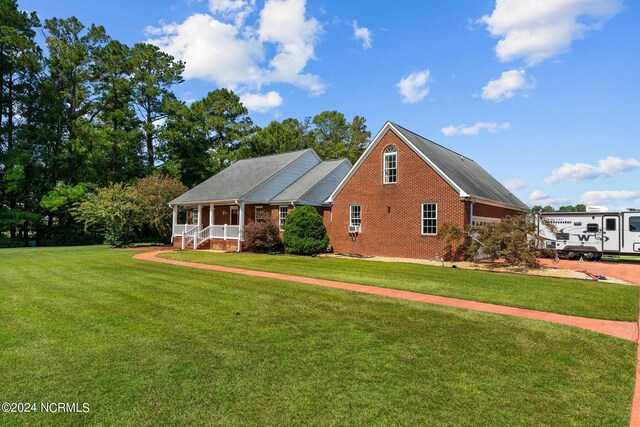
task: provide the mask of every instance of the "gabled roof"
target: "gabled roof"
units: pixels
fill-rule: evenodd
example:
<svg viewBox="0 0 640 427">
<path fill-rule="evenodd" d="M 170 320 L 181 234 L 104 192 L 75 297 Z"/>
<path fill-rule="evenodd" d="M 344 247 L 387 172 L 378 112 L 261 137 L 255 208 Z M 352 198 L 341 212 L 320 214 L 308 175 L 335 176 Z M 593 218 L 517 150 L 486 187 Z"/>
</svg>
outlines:
<svg viewBox="0 0 640 427">
<path fill-rule="evenodd" d="M 272 199 L 271 203 L 296 203 L 316 205 L 321 205 L 324 200 L 326 200 L 351 167 L 351 163 L 346 159 L 341 159 L 337 160 L 324 161 L 320 163 L 295 182 Z M 331 179 L 336 183 L 332 185 L 327 182 L 328 186 L 321 187 L 324 181 Z"/>
<path fill-rule="evenodd" d="M 447 182 L 459 193 L 461 198 L 475 198 L 522 210 L 528 207 L 478 164 L 471 159 L 435 143 L 396 124 L 387 122 L 376 136 L 352 169 L 342 181 L 327 201 L 332 202 L 348 181 L 356 172 L 360 166 L 388 131 L 392 131 L 411 148 Z"/>
<path fill-rule="evenodd" d="M 440 170 L 468 195 L 482 198 L 526 209 L 527 205 L 522 202 L 490 174 L 473 160 L 431 141 L 396 124 L 392 125 L 421 152 L 438 166 Z"/>
<path fill-rule="evenodd" d="M 194 187 L 173 200 L 168 204 L 202 203 L 206 202 L 242 200 L 244 196 L 251 192 L 301 157 L 313 149 L 308 149 L 286 153 L 240 160 L 203 182 Z"/>
</svg>

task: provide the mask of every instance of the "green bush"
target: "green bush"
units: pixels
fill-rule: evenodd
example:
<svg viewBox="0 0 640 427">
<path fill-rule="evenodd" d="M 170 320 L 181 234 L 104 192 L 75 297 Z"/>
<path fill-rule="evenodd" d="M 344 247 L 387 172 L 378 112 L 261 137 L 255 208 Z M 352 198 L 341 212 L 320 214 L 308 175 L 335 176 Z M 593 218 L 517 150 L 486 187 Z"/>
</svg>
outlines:
<svg viewBox="0 0 640 427">
<path fill-rule="evenodd" d="M 12 239 L 8 237 L 6 237 L 0 236 L 0 248 L 22 247 L 26 246 L 26 242 L 24 240 L 18 239 Z"/>
<path fill-rule="evenodd" d="M 330 239 L 326 235 L 326 230 L 322 218 L 313 206 L 301 206 L 295 208 L 286 218 L 284 229 L 284 243 L 286 252 L 295 254 L 310 255 L 326 251 Z"/>
</svg>

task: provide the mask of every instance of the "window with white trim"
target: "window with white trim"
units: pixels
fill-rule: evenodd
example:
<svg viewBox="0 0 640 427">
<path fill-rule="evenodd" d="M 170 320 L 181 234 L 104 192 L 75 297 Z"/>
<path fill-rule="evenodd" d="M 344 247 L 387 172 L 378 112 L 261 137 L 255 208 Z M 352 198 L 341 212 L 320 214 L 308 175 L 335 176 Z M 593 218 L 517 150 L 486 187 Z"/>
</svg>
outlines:
<svg viewBox="0 0 640 427">
<path fill-rule="evenodd" d="M 391 184 L 397 182 L 397 148 L 394 146 L 387 146 L 384 151 L 384 184 Z"/>
<path fill-rule="evenodd" d="M 361 206 L 359 205 L 351 205 L 350 208 L 349 228 L 355 230 L 359 231 L 361 227 L 362 218 L 361 217 Z"/>
<path fill-rule="evenodd" d="M 197 225 L 198 223 L 199 210 L 197 208 L 193 208 L 195 209 L 192 209 L 192 213 L 191 220 L 192 218 L 191 224 L 193 225 Z"/>
<path fill-rule="evenodd" d="M 433 235 L 437 234 L 437 203 L 422 203 L 422 234 L 427 235 Z"/>
<path fill-rule="evenodd" d="M 260 223 L 264 222 L 264 214 L 265 214 L 263 206 L 256 206 L 255 209 L 255 222 Z"/>
<path fill-rule="evenodd" d="M 279 225 L 281 229 L 284 227 L 285 221 L 288 214 L 288 207 L 286 206 L 279 206 Z"/>
</svg>

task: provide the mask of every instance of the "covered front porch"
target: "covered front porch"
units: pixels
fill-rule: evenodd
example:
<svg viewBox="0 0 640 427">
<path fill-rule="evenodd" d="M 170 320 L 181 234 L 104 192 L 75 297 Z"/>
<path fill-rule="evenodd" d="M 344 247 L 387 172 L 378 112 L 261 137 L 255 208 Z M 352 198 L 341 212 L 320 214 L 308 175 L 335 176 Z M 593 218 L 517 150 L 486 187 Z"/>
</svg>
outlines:
<svg viewBox="0 0 640 427">
<path fill-rule="evenodd" d="M 241 201 L 230 201 L 232 202 L 201 203 L 197 204 L 171 205 L 173 210 L 172 233 L 172 240 L 174 247 L 184 250 L 190 248 L 196 249 L 211 248 L 242 251 L 243 229 L 248 221 L 245 204 Z"/>
</svg>

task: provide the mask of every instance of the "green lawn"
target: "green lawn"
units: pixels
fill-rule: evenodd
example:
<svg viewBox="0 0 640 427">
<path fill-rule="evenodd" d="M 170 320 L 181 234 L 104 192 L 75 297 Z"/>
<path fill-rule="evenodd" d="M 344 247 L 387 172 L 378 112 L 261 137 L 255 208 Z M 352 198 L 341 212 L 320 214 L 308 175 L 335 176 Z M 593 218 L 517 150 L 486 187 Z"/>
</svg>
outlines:
<svg viewBox="0 0 640 427">
<path fill-rule="evenodd" d="M 617 320 L 636 320 L 638 316 L 638 302 L 640 291 L 638 287 L 578 280 L 572 280 L 447 268 L 405 263 L 392 263 L 318 257 L 280 256 L 185 251 L 165 253 L 159 256 L 166 258 L 273 272 L 284 273 L 399 289 L 538 310 L 587 317 Z"/>
<path fill-rule="evenodd" d="M 132 260 L 134 252 L 95 247 L 10 249 L 0 251 L 0 394 L 2 402 L 88 402 L 89 414 L 0 414 L 0 425 L 44 425 L 85 424 L 118 425 L 442 425 L 471 426 L 551 425 L 628 426 L 636 360 L 634 343 L 575 328 L 491 314 L 473 312 L 301 284 L 246 277 Z M 363 267 L 378 268 L 374 264 L 362 263 Z"/>
<path fill-rule="evenodd" d="M 626 262 L 636 263 L 640 263 L 640 256 L 620 256 L 620 260 Z"/>
</svg>

